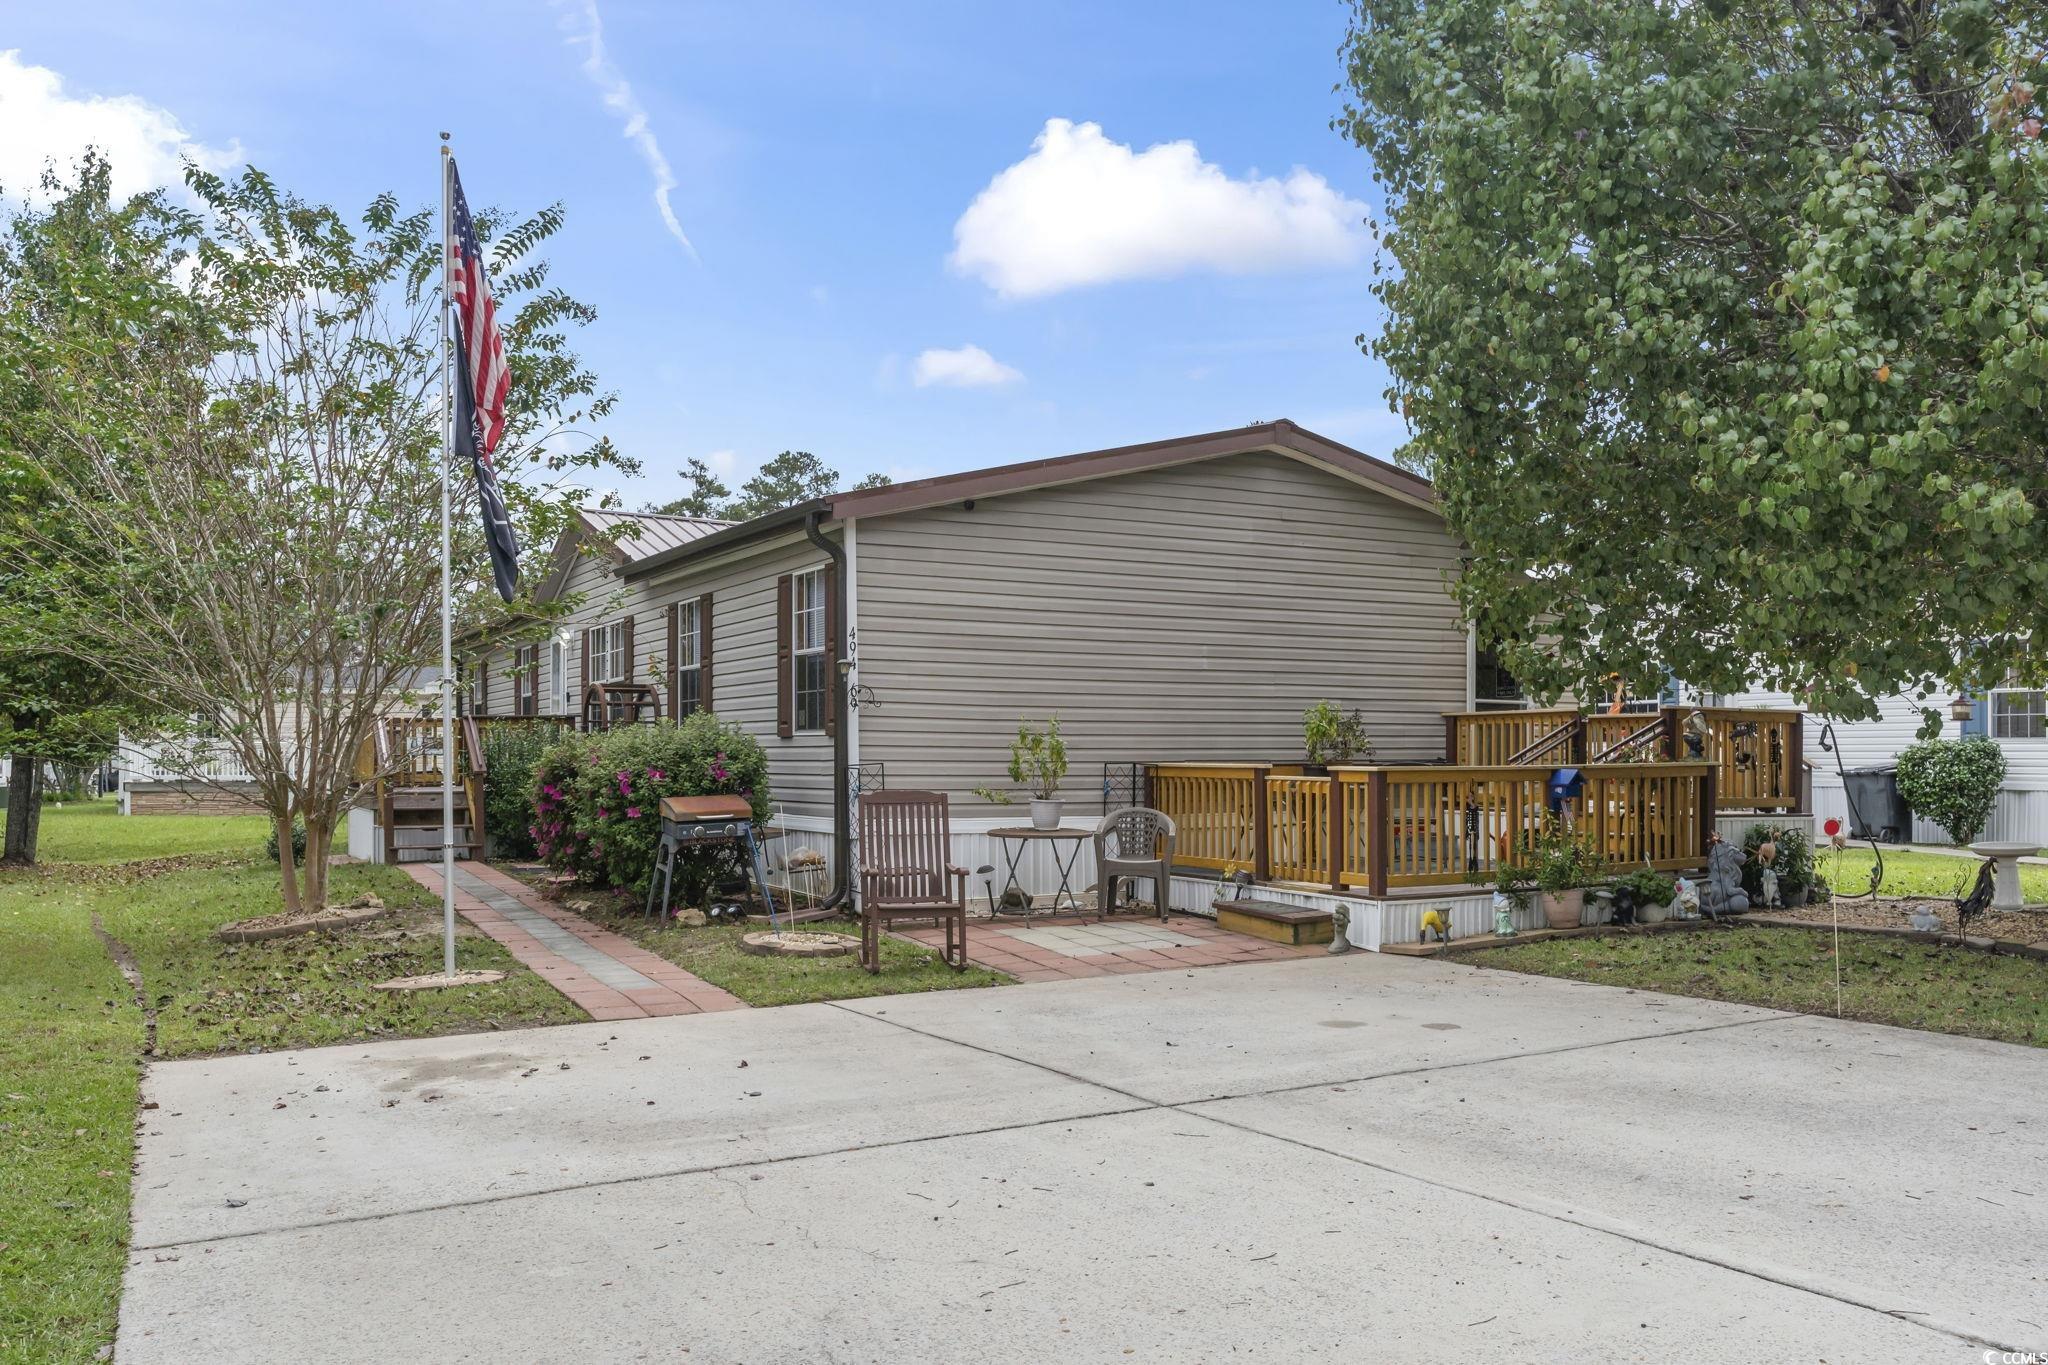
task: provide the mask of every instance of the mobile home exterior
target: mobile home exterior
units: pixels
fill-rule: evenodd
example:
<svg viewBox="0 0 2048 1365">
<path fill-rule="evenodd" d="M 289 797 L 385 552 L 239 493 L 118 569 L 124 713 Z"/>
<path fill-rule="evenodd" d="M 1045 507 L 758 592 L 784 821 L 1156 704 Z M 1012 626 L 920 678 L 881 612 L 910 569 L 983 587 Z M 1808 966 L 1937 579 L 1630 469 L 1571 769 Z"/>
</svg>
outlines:
<svg viewBox="0 0 2048 1365">
<path fill-rule="evenodd" d="M 975 788 L 1005 786 L 1008 744 L 1019 724 L 1058 715 L 1069 751 L 1068 824 L 1085 823 L 1129 793 L 1104 790 L 1106 774 L 1154 761 L 1299 758 L 1301 711 L 1321 698 L 1361 711 L 1380 758 L 1426 760 L 1441 753 L 1442 713 L 1471 703 L 1474 657 L 1447 587 L 1461 560 L 1425 480 L 1285 421 L 833 495 L 737 526 L 650 517 L 653 529 L 628 539 L 624 518 L 589 513 L 566 541 L 547 591 L 578 594 L 583 603 L 548 645 L 481 659 L 480 710 L 573 714 L 570 698 L 586 681 L 653 681 L 670 717 L 703 705 L 758 737 L 768 753 L 780 823 L 806 844 L 834 851 L 846 820 L 834 793 L 861 785 L 938 789 L 952 798 L 957 862 L 994 862 L 985 831 L 1020 817 L 975 795 Z"/>
</svg>

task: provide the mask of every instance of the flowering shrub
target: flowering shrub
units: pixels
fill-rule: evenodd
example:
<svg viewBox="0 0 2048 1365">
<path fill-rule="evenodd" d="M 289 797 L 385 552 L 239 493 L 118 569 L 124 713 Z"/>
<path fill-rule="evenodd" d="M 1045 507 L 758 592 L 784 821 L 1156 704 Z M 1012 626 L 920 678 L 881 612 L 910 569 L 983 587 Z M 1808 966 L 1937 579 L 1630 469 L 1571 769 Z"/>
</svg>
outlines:
<svg viewBox="0 0 2048 1365">
<path fill-rule="evenodd" d="M 663 797 L 737 794 L 749 800 L 756 823 L 765 823 L 769 812 L 767 761 L 759 742 L 735 725 L 722 724 L 711 713 L 700 712 L 680 723 L 665 722 L 579 735 L 546 751 L 535 768 L 532 832 L 538 854 L 548 865 L 582 878 L 644 893 L 652 874 L 659 843 L 659 803 Z M 738 869 L 738 862 L 728 850 L 687 851 L 677 866 L 681 898 L 695 901 L 712 879 Z"/>
</svg>

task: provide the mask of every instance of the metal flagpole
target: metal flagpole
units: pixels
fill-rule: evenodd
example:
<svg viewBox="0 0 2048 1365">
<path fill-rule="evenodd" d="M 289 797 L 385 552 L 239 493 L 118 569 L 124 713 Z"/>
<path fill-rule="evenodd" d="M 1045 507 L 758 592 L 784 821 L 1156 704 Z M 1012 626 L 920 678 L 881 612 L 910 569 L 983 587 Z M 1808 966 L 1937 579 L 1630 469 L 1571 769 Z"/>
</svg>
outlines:
<svg viewBox="0 0 2048 1365">
<path fill-rule="evenodd" d="M 453 449 L 453 405 L 451 389 L 449 315 L 452 304 L 450 153 L 447 132 L 442 132 L 440 154 L 443 281 L 440 315 L 442 376 L 441 541 L 441 622 L 442 628 L 441 755 L 443 829 L 442 852 L 444 940 L 444 974 L 452 978 L 456 970 L 455 954 L 454 729 L 453 725 L 455 685 L 452 643 L 450 466 Z"/>
</svg>

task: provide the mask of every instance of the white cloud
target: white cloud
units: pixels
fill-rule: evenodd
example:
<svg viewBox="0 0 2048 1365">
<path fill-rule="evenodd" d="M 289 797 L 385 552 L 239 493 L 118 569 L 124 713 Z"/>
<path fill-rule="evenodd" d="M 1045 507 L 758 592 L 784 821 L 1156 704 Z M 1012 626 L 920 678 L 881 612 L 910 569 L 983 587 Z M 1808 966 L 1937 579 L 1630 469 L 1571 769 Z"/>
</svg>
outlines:
<svg viewBox="0 0 2048 1365">
<path fill-rule="evenodd" d="M 634 144 L 654 181 L 653 197 L 661 217 L 671 235 L 695 258 L 697 253 L 672 208 L 670 196 L 677 185 L 675 176 L 630 83 L 610 60 L 604 47 L 602 20 L 594 0 L 565 4 L 560 26 L 568 33 L 568 45 L 584 48 L 582 71 L 599 90 L 605 107 L 623 120 L 622 135 Z"/>
<path fill-rule="evenodd" d="M 737 452 L 731 449 L 722 449 L 709 452 L 703 457 L 705 463 L 712 473 L 722 480 L 731 479 L 739 473 L 739 464 Z"/>
<path fill-rule="evenodd" d="M 122 197 L 162 186 L 181 187 L 186 160 L 213 171 L 231 167 L 243 155 L 238 142 L 219 149 L 195 140 L 171 112 L 134 95 L 102 96 L 69 92 L 57 71 L 23 62 L 17 50 L 0 51 L 0 190 L 20 200 L 41 201 L 40 176 L 50 162 L 67 175 L 87 146 L 99 148 L 111 163 L 113 193 Z"/>
<path fill-rule="evenodd" d="M 955 349 L 926 349 L 915 358 L 912 370 L 913 383 L 919 388 L 935 385 L 966 388 L 997 387 L 1022 381 L 1023 377 L 1019 371 L 998 361 L 978 345 L 968 344 Z"/>
<path fill-rule="evenodd" d="M 1234 274 L 1350 264 L 1368 248 L 1364 204 L 1335 191 L 1323 177 L 1298 166 L 1283 179 L 1252 176 L 1236 180 L 1203 159 L 1191 141 L 1163 143 L 1139 152 L 1105 137 L 1099 124 L 1049 119 L 1028 156 L 997 174 L 957 221 L 950 267 L 957 272 L 981 279 L 1004 297 L 1027 297 L 1124 279 L 1163 278 L 1203 269 Z"/>
</svg>

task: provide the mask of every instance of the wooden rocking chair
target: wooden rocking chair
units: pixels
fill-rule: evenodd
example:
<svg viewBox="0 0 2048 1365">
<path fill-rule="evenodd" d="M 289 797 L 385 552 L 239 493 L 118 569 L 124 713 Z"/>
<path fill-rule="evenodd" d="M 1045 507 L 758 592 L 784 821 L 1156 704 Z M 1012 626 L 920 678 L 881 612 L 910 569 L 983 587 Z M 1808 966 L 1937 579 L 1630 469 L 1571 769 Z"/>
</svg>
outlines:
<svg viewBox="0 0 2048 1365">
<path fill-rule="evenodd" d="M 950 863 L 949 799 L 942 793 L 912 790 L 883 790 L 863 794 L 859 800 L 860 843 L 861 965 L 872 974 L 880 970 L 879 940 L 882 932 L 898 919 L 931 919 L 944 927 L 943 961 L 956 970 L 966 969 L 966 869 Z"/>
</svg>

